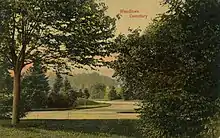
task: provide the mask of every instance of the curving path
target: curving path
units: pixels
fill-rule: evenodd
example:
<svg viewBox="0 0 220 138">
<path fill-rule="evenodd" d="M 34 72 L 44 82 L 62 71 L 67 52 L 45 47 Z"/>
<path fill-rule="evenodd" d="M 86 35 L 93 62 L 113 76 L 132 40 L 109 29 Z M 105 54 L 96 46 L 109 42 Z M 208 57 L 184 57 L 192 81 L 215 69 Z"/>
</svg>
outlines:
<svg viewBox="0 0 220 138">
<path fill-rule="evenodd" d="M 89 109 L 75 110 L 57 111 L 36 111 L 28 113 L 27 117 L 23 119 L 137 119 L 138 114 L 136 113 L 124 113 L 134 111 L 134 108 L 137 108 L 136 102 L 134 102 L 128 101 L 130 102 L 124 101 L 99 101 L 97 102 L 102 102 L 109 103 L 112 105 L 108 107 L 97 108 Z"/>
</svg>

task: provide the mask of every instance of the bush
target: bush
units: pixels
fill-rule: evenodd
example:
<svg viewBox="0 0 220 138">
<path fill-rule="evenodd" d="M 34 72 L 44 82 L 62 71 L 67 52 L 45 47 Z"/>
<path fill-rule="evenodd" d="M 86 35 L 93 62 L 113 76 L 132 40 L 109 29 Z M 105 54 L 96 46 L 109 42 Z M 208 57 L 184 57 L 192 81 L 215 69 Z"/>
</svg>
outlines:
<svg viewBox="0 0 220 138">
<path fill-rule="evenodd" d="M 114 86 L 113 85 L 108 93 L 108 99 L 111 100 L 116 100 L 118 97 L 116 90 Z"/>
<path fill-rule="evenodd" d="M 84 94 L 83 92 L 84 98 L 88 99 L 90 96 L 90 94 L 87 88 L 85 89 L 84 90 Z"/>
<path fill-rule="evenodd" d="M 1 97 L 0 102 L 0 118 L 11 118 L 12 112 L 13 96 L 11 95 L 6 95 L 8 96 Z M 31 105 L 27 98 L 22 93 L 21 96 L 19 104 L 19 118 L 22 118 L 26 116 L 29 110 L 30 111 L 31 109 Z"/>
<path fill-rule="evenodd" d="M 67 93 L 58 93 L 52 92 L 48 95 L 47 106 L 49 108 L 67 108 L 74 107 L 75 105 L 75 103 L 77 99 L 76 92 L 73 90 L 69 90 L 69 92 Z"/>
<path fill-rule="evenodd" d="M 192 94 L 188 92 L 180 91 L 170 92 L 172 91 L 162 91 L 154 94 L 149 94 L 142 103 L 142 105 L 139 111 L 141 120 L 139 120 L 139 128 L 144 136 L 149 137 L 153 136 L 158 137 L 167 137 L 171 138 L 188 137 L 193 137 L 204 136 L 205 132 L 211 131 L 211 126 L 208 127 L 206 123 L 211 121 L 209 117 L 215 115 L 219 115 L 215 113 L 220 110 L 216 102 L 210 99 L 196 94 Z"/>
<path fill-rule="evenodd" d="M 84 96 L 82 89 L 78 89 L 80 90 L 77 92 L 77 97 L 81 98 L 85 97 Z"/>
</svg>

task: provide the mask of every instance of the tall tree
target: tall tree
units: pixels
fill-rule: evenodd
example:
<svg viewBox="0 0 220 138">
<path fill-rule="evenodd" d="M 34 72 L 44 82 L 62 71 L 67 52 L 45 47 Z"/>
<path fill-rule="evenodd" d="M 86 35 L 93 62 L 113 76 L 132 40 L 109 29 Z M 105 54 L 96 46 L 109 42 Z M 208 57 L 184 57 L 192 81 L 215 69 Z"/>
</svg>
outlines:
<svg viewBox="0 0 220 138">
<path fill-rule="evenodd" d="M 45 74 L 45 70 L 41 64 L 40 58 L 34 62 L 33 67 L 31 67 L 26 75 L 25 74 L 22 80 L 22 97 L 20 98 L 24 98 L 29 103 L 31 108 L 44 108 L 46 105 L 46 100 L 50 89 L 47 76 Z"/>
<path fill-rule="evenodd" d="M 41 61 L 48 65 L 48 69 L 50 67 L 62 69 L 65 71 L 71 68 L 67 65 L 72 65 L 71 67 L 83 67 L 83 65 L 88 65 L 91 67 L 98 65 L 100 66 L 103 61 L 101 57 L 109 55 L 109 50 L 111 42 L 111 38 L 114 36 L 115 24 L 115 19 L 105 15 L 106 7 L 103 3 L 95 3 L 94 0 L 57 0 L 53 1 L 49 0 L 0 0 L 0 51 L 8 60 L 11 64 L 12 68 L 10 68 L 14 71 L 13 98 L 13 107 L 12 124 L 15 125 L 18 123 L 18 109 L 20 96 L 21 82 L 21 70 L 27 65 L 34 62 L 37 56 L 45 60 Z"/>
<path fill-rule="evenodd" d="M 114 65 L 117 75 L 121 76 L 121 79 L 125 84 L 128 89 L 137 94 L 141 94 L 144 99 L 141 104 L 140 114 L 140 125 L 138 126 L 146 137 L 211 137 L 209 133 L 213 132 L 212 127 L 217 124 L 212 124 L 212 119 L 219 118 L 220 113 L 219 102 L 219 86 L 220 78 L 219 74 L 220 34 L 220 4 L 218 0 L 170 0 L 168 12 L 159 16 L 153 22 L 141 36 L 140 30 L 134 30 L 127 36 L 120 35 L 116 41 L 120 53 L 117 60 Z"/>
<path fill-rule="evenodd" d="M 63 87 L 63 79 L 62 75 L 58 72 L 56 72 L 56 77 L 55 81 L 53 85 L 52 92 L 56 93 L 57 94 L 61 92 L 61 88 Z"/>
<path fill-rule="evenodd" d="M 67 93 L 72 89 L 72 87 L 67 77 L 66 76 L 63 83 L 63 87 L 62 92 Z"/>
</svg>

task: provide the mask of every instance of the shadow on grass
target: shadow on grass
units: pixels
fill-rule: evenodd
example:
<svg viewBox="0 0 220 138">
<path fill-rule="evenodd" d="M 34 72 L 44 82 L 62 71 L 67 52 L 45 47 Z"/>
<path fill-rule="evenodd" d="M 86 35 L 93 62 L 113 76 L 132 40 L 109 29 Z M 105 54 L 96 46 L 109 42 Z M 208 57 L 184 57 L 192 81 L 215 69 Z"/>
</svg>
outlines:
<svg viewBox="0 0 220 138">
<path fill-rule="evenodd" d="M 95 119 L 89 120 L 91 119 L 81 120 L 75 120 L 69 119 L 71 120 L 65 119 L 66 120 L 44 119 L 31 119 L 29 120 L 22 120 L 18 126 L 17 127 L 17 128 L 22 130 L 23 131 L 33 131 L 31 130 L 37 131 L 34 129 L 40 129 L 56 131 L 64 131 L 72 133 L 76 132 L 92 134 L 103 133 L 109 135 L 113 135 L 113 134 L 121 136 L 130 137 L 136 137 L 140 138 L 140 136 L 138 132 L 135 128 L 137 121 L 138 120 L 124 119 L 113 119 L 99 120 Z M 7 120 L 8 123 L 0 124 L 1 126 L 6 127 L 11 127 L 8 122 Z"/>
<path fill-rule="evenodd" d="M 30 110 L 32 111 L 59 111 L 74 110 L 88 109 L 99 108 L 108 107 L 112 105 L 108 103 L 100 103 L 102 104 L 92 105 L 81 105 L 76 107 L 66 108 L 49 108 L 35 109 Z"/>
</svg>

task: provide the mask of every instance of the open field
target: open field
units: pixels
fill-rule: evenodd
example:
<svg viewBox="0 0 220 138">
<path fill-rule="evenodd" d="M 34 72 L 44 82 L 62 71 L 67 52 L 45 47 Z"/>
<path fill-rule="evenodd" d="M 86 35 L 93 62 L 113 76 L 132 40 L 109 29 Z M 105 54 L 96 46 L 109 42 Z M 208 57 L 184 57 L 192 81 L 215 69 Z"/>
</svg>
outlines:
<svg viewBox="0 0 220 138">
<path fill-rule="evenodd" d="M 21 122 L 16 129 L 10 126 L 10 120 L 4 120 L 0 121 L 0 131 L 1 137 L 6 138 L 69 138 L 104 138 L 108 137 L 117 138 L 127 138 L 131 137 L 136 138 L 136 137 L 140 138 L 139 134 L 135 128 L 137 121 L 137 113 L 130 113 L 134 110 L 135 106 L 134 107 L 134 102 L 110 101 L 111 106 L 107 107 L 88 109 L 75 110 L 57 111 L 38 111 L 30 112 L 27 117 L 22 119 Z M 125 113 L 123 112 L 129 112 L 129 113 Z"/>
<path fill-rule="evenodd" d="M 133 105 L 137 102 L 130 102 L 118 101 L 104 101 L 106 103 L 110 103 L 111 105 L 111 106 L 99 108 L 86 109 L 80 110 L 74 110 L 56 111 L 34 111 L 29 113 L 25 119 L 137 119 L 137 115 L 139 114 L 133 113 L 122 113 L 125 112 L 134 112 L 134 108 L 137 108 L 137 106 Z M 101 102 L 103 102 L 102 101 L 98 101 Z"/>
</svg>

